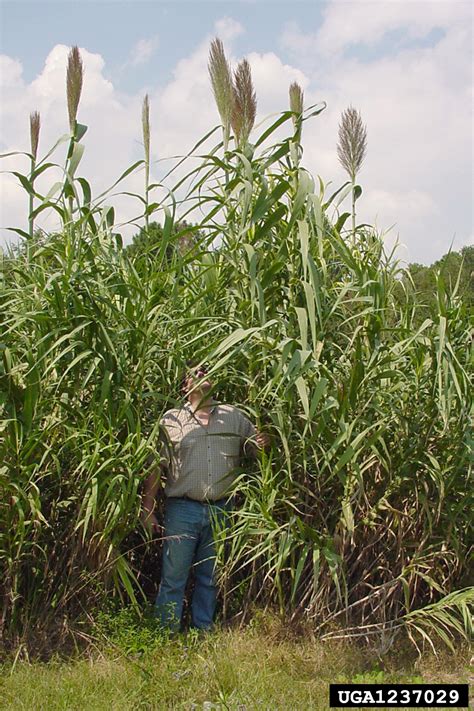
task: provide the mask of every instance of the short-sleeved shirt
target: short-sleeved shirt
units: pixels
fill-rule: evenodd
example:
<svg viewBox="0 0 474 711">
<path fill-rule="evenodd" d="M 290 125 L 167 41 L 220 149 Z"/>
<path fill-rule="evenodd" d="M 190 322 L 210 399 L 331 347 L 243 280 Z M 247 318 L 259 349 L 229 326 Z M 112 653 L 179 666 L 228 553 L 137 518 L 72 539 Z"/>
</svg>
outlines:
<svg viewBox="0 0 474 711">
<path fill-rule="evenodd" d="M 219 500 L 225 496 L 236 477 L 235 469 L 240 464 L 243 454 L 254 454 L 255 448 L 253 441 L 256 433 L 255 427 L 243 413 L 235 407 L 224 404 L 215 404 L 210 412 L 208 426 L 204 427 L 195 416 L 189 403 L 178 409 L 172 409 L 165 413 L 160 422 L 166 434 L 166 441 L 160 452 L 160 462 L 167 470 L 165 493 L 167 497 L 187 497 L 200 501 Z"/>
</svg>

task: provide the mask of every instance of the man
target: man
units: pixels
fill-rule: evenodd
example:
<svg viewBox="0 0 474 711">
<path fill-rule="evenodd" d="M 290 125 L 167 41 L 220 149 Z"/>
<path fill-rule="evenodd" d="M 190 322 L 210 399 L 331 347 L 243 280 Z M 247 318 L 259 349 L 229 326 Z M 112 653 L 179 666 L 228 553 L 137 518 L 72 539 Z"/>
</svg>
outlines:
<svg viewBox="0 0 474 711">
<path fill-rule="evenodd" d="M 168 438 L 162 452 L 160 467 L 166 472 L 164 544 L 161 581 L 155 605 L 156 614 L 162 625 L 174 631 L 179 631 L 185 590 L 190 570 L 194 565 L 195 587 L 192 602 L 192 625 L 198 629 L 209 630 L 212 626 L 217 596 L 215 577 L 215 547 L 212 528 L 213 518 L 221 525 L 231 504 L 226 495 L 235 478 L 233 471 L 240 461 L 243 454 L 255 454 L 257 448 L 266 449 L 270 442 L 268 435 L 258 432 L 249 420 L 236 408 L 216 402 L 212 397 L 212 384 L 204 367 L 191 367 L 184 378 L 183 389 L 187 401 L 184 407 L 167 411 L 160 422 Z M 158 532 L 161 528 L 154 513 L 155 499 L 159 486 L 159 472 L 155 469 L 146 480 L 143 502 L 144 521 L 150 530 Z"/>
</svg>

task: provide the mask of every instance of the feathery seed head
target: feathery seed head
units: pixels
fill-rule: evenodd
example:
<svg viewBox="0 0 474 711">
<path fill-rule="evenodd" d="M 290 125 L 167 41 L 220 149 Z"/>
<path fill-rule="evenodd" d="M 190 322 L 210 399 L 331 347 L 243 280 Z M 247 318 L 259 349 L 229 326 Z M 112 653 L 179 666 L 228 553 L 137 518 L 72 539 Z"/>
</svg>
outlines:
<svg viewBox="0 0 474 711">
<path fill-rule="evenodd" d="M 71 133 L 74 132 L 77 113 L 79 103 L 82 89 L 84 68 L 79 49 L 76 45 L 70 51 L 68 56 L 67 75 L 67 98 L 69 121 Z"/>
<path fill-rule="evenodd" d="M 211 43 L 208 67 L 213 91 L 216 103 L 224 129 L 224 140 L 226 148 L 229 137 L 233 99 L 233 85 L 230 65 L 225 55 L 223 43 L 219 38 L 215 38 Z"/>
<path fill-rule="evenodd" d="M 251 131 L 255 122 L 257 105 L 256 96 L 252 81 L 250 65 L 247 59 L 243 59 L 238 65 L 234 74 L 233 107 L 231 124 L 238 143 L 241 146 L 247 142 Z"/>
<path fill-rule="evenodd" d="M 146 94 L 143 101 L 142 114 L 142 120 L 143 138 L 145 151 L 145 155 L 147 163 L 149 163 L 150 155 L 150 124 L 149 103 L 149 99 L 148 94 Z"/>
<path fill-rule="evenodd" d="M 339 128 L 339 142 L 337 148 L 338 157 L 341 164 L 348 174 L 353 182 L 361 166 L 366 154 L 367 146 L 367 133 L 360 114 L 356 109 L 351 106 L 342 113 L 341 122 Z"/>
<path fill-rule="evenodd" d="M 295 126 L 299 116 L 303 111 L 303 102 L 304 94 L 302 89 L 297 82 L 294 82 L 290 85 L 289 90 L 290 110 L 296 114 L 293 119 Z"/>
<path fill-rule="evenodd" d="M 289 88 L 289 95 L 290 109 L 293 113 L 292 118 L 295 133 L 294 137 L 297 143 L 299 143 L 301 139 L 302 125 L 303 103 L 304 96 L 303 91 L 299 84 L 297 82 L 293 82 Z"/>
<path fill-rule="evenodd" d="M 33 156 L 35 161 L 37 157 L 38 146 L 39 142 L 40 124 L 40 113 L 36 111 L 30 113 L 30 130 L 31 152 Z"/>
</svg>

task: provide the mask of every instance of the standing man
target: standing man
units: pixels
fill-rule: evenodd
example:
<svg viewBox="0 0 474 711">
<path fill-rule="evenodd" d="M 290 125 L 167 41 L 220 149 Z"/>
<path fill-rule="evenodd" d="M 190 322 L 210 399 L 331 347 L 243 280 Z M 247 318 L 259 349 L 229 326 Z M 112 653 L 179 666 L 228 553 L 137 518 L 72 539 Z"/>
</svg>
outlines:
<svg viewBox="0 0 474 711">
<path fill-rule="evenodd" d="M 212 385 L 204 367 L 191 367 L 187 372 L 182 386 L 188 402 L 181 408 L 169 410 L 160 421 L 168 439 L 161 456 L 160 467 L 166 474 L 165 497 L 165 534 L 161 581 L 155 605 L 157 616 L 163 626 L 175 631 L 179 630 L 185 589 L 190 570 L 194 566 L 195 586 L 192 602 L 192 625 L 199 629 L 207 630 L 211 628 L 216 607 L 217 591 L 215 580 L 215 547 L 212 528 L 212 519 L 222 522 L 231 503 L 226 495 L 235 478 L 234 470 L 239 464 L 244 454 L 255 454 L 256 448 L 265 449 L 270 445 L 269 436 L 258 432 L 250 421 L 235 407 L 218 403 L 211 397 Z M 143 520 L 150 530 L 157 531 L 161 528 L 154 513 L 156 495 L 159 487 L 160 470 L 156 468 L 146 480 L 143 501 Z"/>
</svg>

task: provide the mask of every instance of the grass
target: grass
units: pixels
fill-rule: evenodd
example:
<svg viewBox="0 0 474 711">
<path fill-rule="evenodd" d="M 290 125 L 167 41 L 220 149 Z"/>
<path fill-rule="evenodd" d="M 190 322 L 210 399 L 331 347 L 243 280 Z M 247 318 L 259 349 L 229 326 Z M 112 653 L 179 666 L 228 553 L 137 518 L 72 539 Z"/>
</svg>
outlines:
<svg viewBox="0 0 474 711">
<path fill-rule="evenodd" d="M 436 657 L 428 653 L 417 659 L 413 649 L 399 650 L 380 659 L 374 651 L 360 645 L 343 642 L 320 643 L 307 634 L 297 637 L 276 619 L 267 615 L 258 617 L 246 629 L 225 629 L 201 638 L 191 634 L 172 639 L 156 638 L 144 653 L 127 653 L 112 641 L 91 653 L 66 662 L 56 659 L 45 664 L 20 662 L 13 666 L 4 665 L 2 672 L 2 709 L 68 710 L 81 709 L 116 711 L 128 709 L 282 709 L 327 709 L 329 682 L 382 683 L 467 683 L 470 675 L 468 652 L 465 648 Z M 136 631 L 130 637 L 136 639 Z"/>
</svg>

